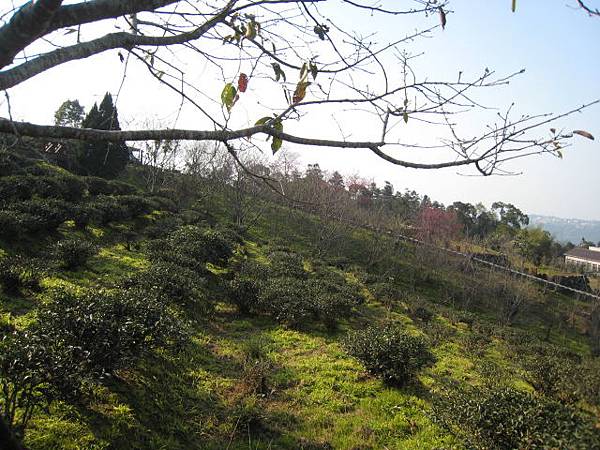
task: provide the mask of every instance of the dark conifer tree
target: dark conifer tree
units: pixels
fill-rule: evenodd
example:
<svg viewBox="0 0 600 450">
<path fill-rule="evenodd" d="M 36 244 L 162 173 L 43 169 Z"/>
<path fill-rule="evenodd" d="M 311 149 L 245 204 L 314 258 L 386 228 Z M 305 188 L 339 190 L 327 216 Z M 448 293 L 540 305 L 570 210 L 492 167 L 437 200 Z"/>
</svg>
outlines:
<svg viewBox="0 0 600 450">
<path fill-rule="evenodd" d="M 100 176 L 106 178 L 114 178 L 123 170 L 129 158 L 129 153 L 125 142 L 117 143 L 111 143 L 100 141 L 84 143 L 80 163 L 84 171 L 89 175 Z M 110 93 L 106 93 L 99 107 L 95 103 L 83 121 L 82 127 L 87 128 L 94 128 L 104 130 L 120 130 L 117 110 L 114 104 Z"/>
</svg>

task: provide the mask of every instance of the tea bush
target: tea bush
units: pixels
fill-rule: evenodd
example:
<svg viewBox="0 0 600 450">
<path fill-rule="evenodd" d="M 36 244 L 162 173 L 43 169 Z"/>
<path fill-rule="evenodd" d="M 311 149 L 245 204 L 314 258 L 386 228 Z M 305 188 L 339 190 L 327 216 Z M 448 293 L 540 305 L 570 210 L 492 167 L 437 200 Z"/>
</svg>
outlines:
<svg viewBox="0 0 600 450">
<path fill-rule="evenodd" d="M 5 334 L 0 341 L 0 414 L 5 424 L 18 439 L 22 439 L 26 426 L 36 410 L 45 406 L 50 403 L 53 393 L 49 386 L 53 369 L 52 358 L 41 337 L 38 333 L 32 333 L 28 331 L 15 331 Z"/>
<path fill-rule="evenodd" d="M 218 231 L 210 229 L 203 229 L 199 227 L 189 225 L 177 229 L 164 239 L 157 240 L 148 244 L 148 250 L 152 259 L 157 260 L 165 260 L 201 272 L 205 272 L 205 264 L 208 262 L 215 264 L 225 264 L 232 255 L 236 244 Z"/>
<path fill-rule="evenodd" d="M 429 365 L 435 361 L 434 357 L 430 351 L 426 342 L 423 337 L 413 335 L 398 327 L 389 325 L 373 325 L 361 330 L 350 332 L 344 341 L 344 345 L 349 354 L 361 361 L 369 372 L 380 377 L 388 384 L 402 386 L 412 379 L 419 370 Z"/>
<path fill-rule="evenodd" d="M 259 307 L 258 303 L 260 294 L 260 281 L 251 277 L 243 276 L 235 276 L 228 284 L 228 298 L 238 309 L 241 314 L 248 314 L 257 310 Z"/>
<path fill-rule="evenodd" d="M 5 257 L 0 259 L 0 284 L 6 294 L 13 295 L 19 295 L 23 289 L 31 289 L 35 290 L 39 288 L 39 282 L 42 270 L 37 264 L 32 261 L 22 257 Z"/>
<path fill-rule="evenodd" d="M 293 327 L 297 327 L 307 323 L 314 317 L 314 308 L 313 301 L 305 285 L 305 281 L 296 278 L 286 277 L 272 278 L 265 281 L 261 288 L 258 303 L 259 309 L 273 317 L 277 322 Z"/>
<path fill-rule="evenodd" d="M 83 239 L 68 239 L 59 241 L 54 245 L 53 250 L 54 257 L 57 259 L 62 267 L 68 270 L 74 270 L 84 265 L 88 260 L 90 258 L 97 253 L 98 249 L 95 245 L 88 241 Z"/>
<path fill-rule="evenodd" d="M 21 235 L 55 231 L 54 230 L 70 217 L 71 208 L 69 204 L 63 200 L 51 199 L 33 199 L 9 205 L 6 209 L 4 217 L 0 221 L 4 221 L 7 226 L 12 228 L 11 232 Z"/>
<path fill-rule="evenodd" d="M 0 178 L 0 201 L 4 204 L 12 203 L 30 199 L 34 191 L 35 177 L 28 175 L 23 176 L 17 175 L 13 175 Z"/>
<path fill-rule="evenodd" d="M 304 270 L 303 259 L 300 254 L 284 251 L 276 251 L 269 254 L 270 266 L 272 276 L 279 277 L 289 277 L 302 279 L 307 277 L 306 271 Z"/>
<path fill-rule="evenodd" d="M 93 196 L 102 195 L 109 195 L 114 193 L 113 189 L 109 182 L 103 178 L 92 176 L 86 176 L 81 179 L 86 183 L 89 194 Z"/>
<path fill-rule="evenodd" d="M 148 291 L 159 296 L 160 299 L 166 303 L 173 303 L 186 306 L 202 304 L 207 312 L 211 309 L 203 289 L 204 279 L 200 278 L 194 271 L 169 262 L 163 261 L 154 264 L 148 269 L 138 273 L 122 282 L 121 286 L 127 288 L 133 287 Z"/>
<path fill-rule="evenodd" d="M 165 305 L 158 296 L 146 290 L 134 289 L 127 289 L 116 292 L 108 292 L 100 290 L 92 290 L 79 297 L 68 291 L 54 291 L 51 296 L 53 300 L 39 309 L 36 330 L 49 342 L 60 343 L 60 351 L 55 356 L 62 360 L 83 378 L 101 379 L 118 369 L 132 364 L 142 355 L 151 349 L 181 343 L 185 336 L 184 328 L 181 322 Z"/>
<path fill-rule="evenodd" d="M 434 413 L 437 419 L 465 441 L 468 448 L 505 450 L 521 448 L 550 449 L 587 449 L 600 448 L 600 431 L 595 426 L 592 418 L 559 402 L 507 387 L 473 388 L 462 390 L 455 387 L 452 391 L 436 399 L 434 403 Z"/>
<path fill-rule="evenodd" d="M 98 195 L 89 205 L 97 211 L 100 223 L 105 225 L 111 222 L 117 222 L 126 220 L 131 217 L 126 206 L 118 202 L 118 201 L 115 197 L 104 195 Z"/>
</svg>

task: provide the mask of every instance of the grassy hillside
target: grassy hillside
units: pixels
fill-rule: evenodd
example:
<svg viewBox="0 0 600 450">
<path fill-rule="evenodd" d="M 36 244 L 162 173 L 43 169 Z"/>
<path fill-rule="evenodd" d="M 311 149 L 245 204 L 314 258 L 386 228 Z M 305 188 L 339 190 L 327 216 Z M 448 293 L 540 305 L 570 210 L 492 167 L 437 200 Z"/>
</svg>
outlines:
<svg viewBox="0 0 600 450">
<path fill-rule="evenodd" d="M 600 362 L 596 357 L 591 305 L 468 264 L 357 228 L 339 228 L 339 238 L 324 249 L 317 236 L 326 223 L 311 215 L 262 200 L 263 214 L 258 222 L 244 232 L 227 224 L 230 213 L 223 189 L 180 203 L 176 191 L 151 196 L 126 183 L 77 177 L 46 163 L 4 152 L 0 156 L 0 188 L 3 202 L 0 214 L 0 332 L 4 334 L 0 356 L 0 382 L 5 392 L 18 394 L 0 396 L 0 411 L 29 449 L 325 449 L 600 448 Z"/>
</svg>

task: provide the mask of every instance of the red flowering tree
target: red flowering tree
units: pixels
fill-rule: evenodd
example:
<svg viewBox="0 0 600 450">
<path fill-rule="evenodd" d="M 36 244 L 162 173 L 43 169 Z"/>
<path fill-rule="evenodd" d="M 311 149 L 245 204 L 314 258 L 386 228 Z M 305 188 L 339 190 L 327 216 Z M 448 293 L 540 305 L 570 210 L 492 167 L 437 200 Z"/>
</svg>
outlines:
<svg viewBox="0 0 600 450">
<path fill-rule="evenodd" d="M 455 211 L 451 210 L 448 211 L 443 209 L 426 206 L 421 209 L 417 217 L 417 234 L 418 238 L 425 241 L 438 243 L 442 242 L 446 244 L 450 241 L 457 238 L 461 232 L 462 226 Z"/>
</svg>

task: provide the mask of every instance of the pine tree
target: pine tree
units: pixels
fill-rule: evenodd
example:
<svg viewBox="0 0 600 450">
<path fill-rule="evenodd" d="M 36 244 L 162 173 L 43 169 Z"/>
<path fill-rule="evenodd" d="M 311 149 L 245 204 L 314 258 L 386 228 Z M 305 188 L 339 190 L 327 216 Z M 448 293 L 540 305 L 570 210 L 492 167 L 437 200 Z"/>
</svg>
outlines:
<svg viewBox="0 0 600 450">
<path fill-rule="evenodd" d="M 100 141 L 86 143 L 83 147 L 80 163 L 85 172 L 89 175 L 100 176 L 106 178 L 114 178 L 123 170 L 129 159 L 129 153 L 125 142 L 117 143 L 112 143 Z M 117 110 L 114 104 L 110 93 L 106 93 L 99 107 L 95 104 L 82 122 L 83 128 L 93 128 L 105 130 L 120 130 Z"/>
<path fill-rule="evenodd" d="M 84 117 L 84 109 L 81 105 L 78 100 L 65 100 L 60 106 L 55 113 L 55 125 L 62 126 L 80 127 Z"/>
</svg>

